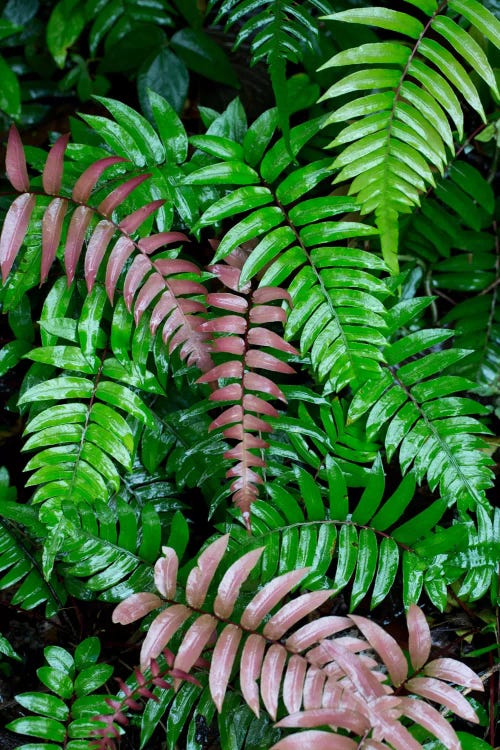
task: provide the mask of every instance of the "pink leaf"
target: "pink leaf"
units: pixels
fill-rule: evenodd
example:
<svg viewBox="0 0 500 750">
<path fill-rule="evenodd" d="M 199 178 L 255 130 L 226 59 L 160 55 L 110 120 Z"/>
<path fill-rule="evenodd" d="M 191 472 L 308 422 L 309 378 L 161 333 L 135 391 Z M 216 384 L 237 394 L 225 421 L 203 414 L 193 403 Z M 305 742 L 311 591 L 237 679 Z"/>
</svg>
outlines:
<svg viewBox="0 0 500 750">
<path fill-rule="evenodd" d="M 331 595 L 333 591 L 327 590 L 307 593 L 294 599 L 283 606 L 266 624 L 263 631 L 263 635 L 270 640 L 278 640 L 301 619 L 312 612 L 323 604 Z"/>
<path fill-rule="evenodd" d="M 222 293 L 210 293 L 207 297 L 207 301 L 211 306 L 237 313 L 244 314 L 248 308 L 248 303 L 246 299 L 238 295 L 227 293 Z"/>
<path fill-rule="evenodd" d="M 258 327 L 254 328 L 251 328 L 248 335 L 248 342 L 250 345 L 259 347 L 263 346 L 270 347 L 294 355 L 298 355 L 299 353 L 295 347 L 285 341 L 282 337 L 275 333 L 264 328 Z"/>
<path fill-rule="evenodd" d="M 157 270 L 165 276 L 169 276 L 178 273 L 191 273 L 200 275 L 200 269 L 193 263 L 189 261 L 177 258 L 170 259 L 159 259 L 154 261 L 154 264 Z M 175 232 L 170 234 L 176 234 Z"/>
<path fill-rule="evenodd" d="M 244 384 L 245 390 L 252 390 L 264 393 L 267 393 L 275 398 L 280 400 L 285 403 L 287 403 L 285 396 L 275 383 L 268 378 L 257 373 L 250 372 L 244 374 Z"/>
<path fill-rule="evenodd" d="M 474 723 L 478 723 L 478 718 L 475 712 L 471 706 L 458 690 L 437 679 L 429 677 L 416 677 L 405 682 L 405 688 L 410 691 L 427 699 L 437 702 L 446 707 L 462 718 Z"/>
<path fill-rule="evenodd" d="M 72 196 L 75 201 L 83 204 L 87 202 L 90 195 L 102 173 L 110 166 L 122 162 L 128 161 L 122 157 L 113 156 L 106 157 L 97 161 L 86 169 L 79 178 L 75 184 L 72 192 Z"/>
<path fill-rule="evenodd" d="M 318 708 L 292 714 L 279 721 L 276 726 L 284 728 L 308 728 L 326 725 L 331 725 L 337 727 L 341 727 L 350 731 L 357 735 L 362 735 L 371 729 L 370 723 L 364 715 L 351 709 L 339 708 Z"/>
<path fill-rule="evenodd" d="M 192 667 L 198 659 L 203 651 L 215 630 L 217 623 L 216 618 L 208 614 L 203 614 L 190 626 L 185 635 L 177 652 L 174 663 L 174 668 L 189 672 Z M 179 684 L 179 679 L 174 680 L 174 687 Z"/>
<path fill-rule="evenodd" d="M 19 192 L 28 192 L 30 187 L 23 145 L 18 130 L 13 124 L 9 131 L 5 163 L 7 176 L 13 187 Z"/>
<path fill-rule="evenodd" d="M 168 280 L 171 291 L 176 295 L 192 294 L 205 296 L 206 290 L 204 286 L 198 283 L 187 279 L 172 278 Z"/>
<path fill-rule="evenodd" d="M 134 259 L 125 277 L 123 296 L 128 310 L 130 310 L 135 293 L 141 284 L 146 274 L 151 270 L 152 266 L 151 262 L 147 256 L 141 255 L 137 255 Z"/>
<path fill-rule="evenodd" d="M 149 254 L 165 245 L 172 244 L 178 242 L 190 242 L 189 238 L 183 233 L 175 231 L 171 231 L 169 232 L 163 232 L 140 239 L 138 244 L 142 251 Z M 199 272 L 199 268 L 195 270 Z"/>
<path fill-rule="evenodd" d="M 218 639 L 212 655 L 209 677 L 209 682 L 210 692 L 213 700 L 219 713 L 221 712 L 224 699 L 231 672 L 242 635 L 241 629 L 236 624 L 228 624 L 224 629 Z"/>
<path fill-rule="evenodd" d="M 214 367 L 197 379 L 196 383 L 208 383 L 223 378 L 236 378 L 241 379 L 243 372 L 243 365 L 241 362 L 233 361 L 221 364 Z"/>
<path fill-rule="evenodd" d="M 88 292 L 92 290 L 99 268 L 110 241 L 115 231 L 115 226 L 109 220 L 102 220 L 96 226 L 89 240 L 85 257 L 84 266 L 84 271 Z"/>
<path fill-rule="evenodd" d="M 112 616 L 112 622 L 127 625 L 143 617 L 154 609 L 159 608 L 162 604 L 161 598 L 151 593 L 142 592 L 133 594 L 119 604 L 114 610 Z"/>
<path fill-rule="evenodd" d="M 224 453 L 224 457 L 232 459 L 243 460 L 247 466 L 255 466 L 264 467 L 266 464 L 263 459 L 249 452 L 245 447 L 243 443 L 239 443 L 238 445 Z"/>
<path fill-rule="evenodd" d="M 246 394 L 243 398 L 243 408 L 247 411 L 251 411 L 276 418 L 279 416 L 278 411 L 266 401 L 252 394 Z"/>
<path fill-rule="evenodd" d="M 379 655 L 388 670 L 392 682 L 396 687 L 400 685 L 405 681 L 408 671 L 408 667 L 406 659 L 401 649 L 393 637 L 388 634 L 384 629 L 372 621 L 360 616 L 350 615 L 350 619 L 354 622 L 372 647 Z"/>
<path fill-rule="evenodd" d="M 173 548 L 167 547 L 162 548 L 164 556 L 157 560 L 154 567 L 154 580 L 156 588 L 165 599 L 174 599 L 176 592 L 178 565 L 179 562 L 177 554 Z"/>
<path fill-rule="evenodd" d="M 241 626 L 245 629 L 250 630 L 255 630 L 271 609 L 301 581 L 310 570 L 310 568 L 303 568 L 283 574 L 274 579 L 265 585 L 253 598 L 244 611 L 240 621 Z"/>
<path fill-rule="evenodd" d="M 441 741 L 448 750 L 461 750 L 461 745 L 455 732 L 450 725 L 435 708 L 422 701 L 406 697 L 401 699 L 401 705 L 404 715 L 422 726 Z"/>
<path fill-rule="evenodd" d="M 149 628 L 148 632 L 142 646 L 140 659 L 141 669 L 146 669 L 149 665 L 150 660 L 157 657 L 161 653 L 172 637 L 179 629 L 185 620 L 193 614 L 191 609 L 183 605 L 173 605 L 159 614 L 153 621 Z"/>
<path fill-rule="evenodd" d="M 273 428 L 269 424 L 263 420 L 251 414 L 245 414 L 243 420 L 243 426 L 245 431 L 273 432 Z"/>
<path fill-rule="evenodd" d="M 165 282 L 162 276 L 158 273 L 152 273 L 149 277 L 141 289 L 137 297 L 134 307 L 134 320 L 137 325 L 146 309 L 147 309 L 154 298 L 157 297 L 160 292 L 165 290 Z"/>
<path fill-rule="evenodd" d="M 25 237 L 29 223 L 36 201 L 36 196 L 28 193 L 24 193 L 14 200 L 9 209 L 5 218 L 0 239 L 0 263 L 2 271 L 3 282 L 5 283 Z"/>
<path fill-rule="evenodd" d="M 260 558 L 265 548 L 266 547 L 260 547 L 245 554 L 229 567 L 222 579 L 219 585 L 216 598 L 214 604 L 214 613 L 222 619 L 226 619 L 230 617 L 233 611 L 234 605 L 239 595 L 242 584 L 246 581 L 248 577 Z"/>
<path fill-rule="evenodd" d="M 70 135 L 69 133 L 59 137 L 49 151 L 43 172 L 42 181 L 45 192 L 52 195 L 58 194 L 60 190 L 63 173 L 64 163 L 64 155 Z"/>
<path fill-rule="evenodd" d="M 199 556 L 197 566 L 191 570 L 186 583 L 186 598 L 189 604 L 194 608 L 199 609 L 203 604 L 210 584 L 217 568 L 225 553 L 230 535 L 228 534 L 222 536 L 208 546 Z"/>
<path fill-rule="evenodd" d="M 430 630 L 423 612 L 417 605 L 412 604 L 409 609 L 407 615 L 407 621 L 409 636 L 409 651 L 411 663 L 415 670 L 420 670 L 429 657 L 431 646 L 431 639 Z"/>
<path fill-rule="evenodd" d="M 233 383 L 229 385 L 218 389 L 209 395 L 209 400 L 214 401 L 237 401 L 241 400 L 243 392 L 242 387 L 240 383 Z"/>
<path fill-rule="evenodd" d="M 260 674 L 266 643 L 265 639 L 259 634 L 252 634 L 246 641 L 242 652 L 239 675 L 241 688 L 243 696 L 247 704 L 256 716 L 259 717 L 259 693 L 256 681 Z"/>
<path fill-rule="evenodd" d="M 286 640 L 286 647 L 290 650 L 300 652 L 305 650 L 314 644 L 319 642 L 325 638 L 343 630 L 350 628 L 351 624 L 349 618 L 337 616 L 327 616 L 313 621 L 302 627 Z"/>
<path fill-rule="evenodd" d="M 295 370 L 290 366 L 271 354 L 253 349 L 247 351 L 245 359 L 246 366 L 253 368 L 259 368 L 282 373 L 291 374 L 295 374 Z"/>
<path fill-rule="evenodd" d="M 246 283 L 240 290 L 239 286 L 240 270 L 223 264 L 215 264 L 207 267 L 207 270 L 217 276 L 226 287 L 236 292 L 248 293 L 251 288 L 250 282 Z"/>
<path fill-rule="evenodd" d="M 260 325 L 260 324 L 276 322 L 286 323 L 287 317 L 286 312 L 280 307 L 268 305 L 263 305 L 250 308 L 249 319 L 251 323 Z"/>
<path fill-rule="evenodd" d="M 271 750 L 357 750 L 358 743 L 347 737 L 320 730 L 310 730 L 287 736 L 282 739 L 270 748 Z"/>
<path fill-rule="evenodd" d="M 211 422 L 208 429 L 209 432 L 229 424 L 238 423 L 242 422 L 243 416 L 243 410 L 241 405 L 235 405 L 223 411 L 224 412 Z"/>
<path fill-rule="evenodd" d="M 121 220 L 118 227 L 124 232 L 130 234 L 134 233 L 143 222 L 153 213 L 165 203 L 165 199 L 160 199 L 151 202 L 141 207 Z"/>
<path fill-rule="evenodd" d="M 97 211 L 105 216 L 110 217 L 115 209 L 143 182 L 152 176 L 149 174 L 144 174 L 132 178 L 123 183 L 113 190 L 98 206 Z"/>
<path fill-rule="evenodd" d="M 283 686 L 283 701 L 287 711 L 291 714 L 299 711 L 302 704 L 303 689 L 306 672 L 308 665 L 307 660 L 297 654 L 293 654 L 288 663 Z"/>
<path fill-rule="evenodd" d="M 484 686 L 480 678 L 466 665 L 456 660 L 449 658 L 440 658 L 430 662 L 425 666 L 424 671 L 425 675 L 449 681 L 459 685 L 480 691 L 484 691 Z"/>
<path fill-rule="evenodd" d="M 322 704 L 322 697 L 324 685 L 327 678 L 327 673 L 313 666 L 310 666 L 306 674 L 306 678 L 304 684 L 303 703 L 305 709 L 313 709 L 320 708 Z"/>
<path fill-rule="evenodd" d="M 151 333 L 155 333 L 158 327 L 168 314 L 169 315 L 176 306 L 176 300 L 169 290 L 167 289 L 158 301 L 152 311 L 150 322 L 150 327 Z"/>
<path fill-rule="evenodd" d="M 67 200 L 56 197 L 49 205 L 44 213 L 42 224 L 42 247 L 41 270 L 41 284 L 45 281 L 55 257 L 59 246 L 64 217 L 67 209 Z"/>
<path fill-rule="evenodd" d="M 245 318 L 237 315 L 226 315 L 221 317 L 208 320 L 201 324 L 200 329 L 206 332 L 215 332 L 233 334 L 245 334 L 247 329 L 247 324 Z"/>
<path fill-rule="evenodd" d="M 227 336 L 219 337 L 211 342 L 210 349 L 212 352 L 227 353 L 239 356 L 243 356 L 245 349 L 245 342 L 241 337 L 233 335 Z"/>
<path fill-rule="evenodd" d="M 112 305 L 117 282 L 120 275 L 127 260 L 134 249 L 134 244 L 129 238 L 121 236 L 116 242 L 110 254 L 106 269 L 106 278 L 105 282 L 107 294 Z"/>
<path fill-rule="evenodd" d="M 86 232 L 93 214 L 92 209 L 86 206 L 78 206 L 73 213 L 68 229 L 65 250 L 65 265 L 68 282 L 68 285 L 72 283 L 85 238 Z"/>
<path fill-rule="evenodd" d="M 286 300 L 291 306 L 292 300 L 289 292 L 279 287 L 274 287 L 264 286 L 266 287 L 261 287 L 254 291 L 252 295 L 252 300 L 254 304 L 263 304 L 271 301 L 282 300 Z"/>
<path fill-rule="evenodd" d="M 262 667 L 260 682 L 262 699 L 267 711 L 273 720 L 276 720 L 278 704 L 278 699 L 280 695 L 280 685 L 287 654 L 285 648 L 279 644 L 274 644 L 267 650 Z"/>
<path fill-rule="evenodd" d="M 337 646 L 334 640 L 324 640 L 321 645 L 331 657 L 332 659 L 350 679 L 358 692 L 367 700 L 372 700 L 385 694 L 384 690 L 370 670 L 365 667 L 359 656 L 351 653 L 347 650 Z"/>
</svg>

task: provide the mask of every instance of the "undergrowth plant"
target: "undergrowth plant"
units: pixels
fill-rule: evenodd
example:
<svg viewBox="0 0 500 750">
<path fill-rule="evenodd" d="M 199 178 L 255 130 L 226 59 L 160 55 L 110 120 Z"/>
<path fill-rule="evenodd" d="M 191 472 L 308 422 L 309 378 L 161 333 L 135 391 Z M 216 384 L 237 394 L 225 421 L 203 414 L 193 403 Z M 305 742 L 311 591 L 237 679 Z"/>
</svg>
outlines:
<svg viewBox="0 0 500 750">
<path fill-rule="evenodd" d="M 470 613 L 498 608 L 500 511 L 492 503 L 500 381 L 499 248 L 493 185 L 498 158 L 498 56 L 500 21 L 476 0 L 410 0 L 393 8 L 352 3 L 216 0 L 201 8 L 205 29 L 218 31 L 221 18 L 253 64 L 267 66 L 276 104 L 250 123 L 238 98 L 222 112 L 200 107 L 204 133 L 188 133 L 175 104 L 151 87 L 142 113 L 116 98 L 94 97 L 101 114 L 83 114 L 72 136 L 57 134 L 49 151 L 24 145 L 15 125 L 8 134 L 0 255 L 3 283 L 0 302 L 11 336 L 0 352 L 0 374 L 19 373 L 19 390 L 8 405 L 22 420 L 27 477 L 19 500 L 5 470 L 0 477 L 0 588 L 11 592 L 11 605 L 28 611 L 44 605 L 46 618 L 66 618 L 77 601 L 113 603 L 113 621 L 128 625 L 144 618 L 140 665 L 112 688 L 110 663 L 97 664 L 101 646 L 95 635 L 47 649 L 38 676 L 44 688 L 17 696 L 18 704 L 34 713 L 12 721 L 10 729 L 38 739 L 20 746 L 26 750 L 116 748 L 129 721 L 140 726 L 140 748 L 164 725 L 167 747 L 271 748 L 289 750 L 306 745 L 322 750 L 439 748 L 473 750 L 492 746 L 450 717 L 478 723 L 478 702 L 467 694 L 484 686 L 469 666 L 446 655 L 431 658 L 431 633 L 423 609 L 442 612 L 458 604 Z M 376 621 L 381 607 L 406 611 L 408 640 L 400 644 Z M 99 11 L 90 33 L 91 48 L 105 39 L 106 3 L 94 3 Z M 121 18 L 127 3 L 110 3 Z"/>
</svg>

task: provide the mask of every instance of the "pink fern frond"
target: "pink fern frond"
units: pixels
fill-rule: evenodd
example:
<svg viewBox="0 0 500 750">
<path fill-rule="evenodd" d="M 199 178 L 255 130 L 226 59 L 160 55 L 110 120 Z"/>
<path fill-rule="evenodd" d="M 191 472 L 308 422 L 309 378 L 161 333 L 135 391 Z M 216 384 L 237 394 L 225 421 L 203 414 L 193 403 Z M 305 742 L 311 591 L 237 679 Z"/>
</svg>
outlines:
<svg viewBox="0 0 500 750">
<path fill-rule="evenodd" d="M 4 284 L 26 235 L 30 219 L 36 203 L 36 197 L 28 193 L 24 193 L 13 201 L 8 211 L 4 221 L 0 238 L 0 264 L 2 272 L 2 277 Z"/>
<path fill-rule="evenodd" d="M 18 130 L 13 124 L 9 131 L 6 154 L 6 171 L 8 179 L 17 192 L 23 193 L 28 192 L 30 187 L 23 145 Z"/>
<path fill-rule="evenodd" d="M 50 195 L 56 195 L 60 192 L 64 166 L 64 154 L 71 134 L 67 133 L 58 138 L 50 150 L 46 161 L 42 176 L 42 182 L 45 192 Z"/>
</svg>

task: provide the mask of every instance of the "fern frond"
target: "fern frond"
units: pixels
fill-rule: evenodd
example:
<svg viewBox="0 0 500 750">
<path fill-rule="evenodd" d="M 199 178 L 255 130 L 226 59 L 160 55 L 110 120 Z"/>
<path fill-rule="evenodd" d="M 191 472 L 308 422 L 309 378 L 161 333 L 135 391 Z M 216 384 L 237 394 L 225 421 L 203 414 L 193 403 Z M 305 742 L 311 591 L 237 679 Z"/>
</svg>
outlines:
<svg viewBox="0 0 500 750">
<path fill-rule="evenodd" d="M 354 420 L 368 413 L 366 425 L 369 436 L 375 436 L 384 429 L 387 455 L 389 461 L 398 450 L 400 463 L 404 474 L 412 466 L 419 483 L 425 476 L 432 491 L 438 487 L 442 497 L 451 504 L 456 504 L 461 515 L 481 504 L 485 507 L 489 506 L 484 492 L 492 485 L 491 459 L 481 450 L 484 444 L 477 434 L 485 434 L 489 430 L 470 414 L 484 415 L 489 411 L 478 402 L 455 394 L 471 387 L 470 381 L 457 376 L 442 374 L 447 368 L 459 362 L 469 354 L 468 350 L 441 347 L 453 334 L 445 328 L 415 331 L 394 342 L 385 352 L 388 367 L 383 370 L 380 377 L 370 380 L 356 393 L 350 406 L 349 419 Z M 416 301 L 402 301 L 391 310 L 391 323 L 394 331 L 415 318 Z"/>
<path fill-rule="evenodd" d="M 463 114 L 455 89 L 486 122 L 478 91 L 462 61 L 498 95 L 495 77 L 487 57 L 470 32 L 445 13 L 446 6 L 433 3 L 420 8 L 429 17 L 424 24 L 409 14 L 387 8 L 355 8 L 328 16 L 330 20 L 371 25 L 401 34 L 402 40 L 366 44 L 340 52 L 328 61 L 323 68 L 363 64 L 363 70 L 348 75 L 332 86 L 321 99 L 327 99 L 348 93 L 357 96 L 330 115 L 325 124 L 357 120 L 340 131 L 330 146 L 335 147 L 350 143 L 335 160 L 333 166 L 340 170 L 334 182 L 351 180 L 349 193 L 358 197 L 363 215 L 373 212 L 381 235 L 383 256 L 392 271 L 397 272 L 398 214 L 407 213 L 420 202 L 420 194 L 427 185 L 434 186 L 434 171 L 443 172 L 447 159 L 447 147 L 453 151 L 453 140 L 448 119 L 452 120 L 461 139 L 463 135 Z M 475 0 L 460 5 L 473 13 L 479 7 L 483 19 L 486 13 L 492 24 L 499 22 Z M 378 92 L 357 95 L 358 91 Z M 389 66 L 373 68 L 365 66 Z"/>
<path fill-rule="evenodd" d="M 273 720 L 277 720 L 280 697 L 289 716 L 279 722 L 278 726 L 294 727 L 330 725 L 334 737 L 338 726 L 355 736 L 371 734 L 373 741 L 386 740 L 397 747 L 421 747 L 399 721 L 404 716 L 423 726 L 451 748 L 459 748 L 459 741 L 450 726 L 425 700 L 432 696 L 436 700 L 442 679 L 450 679 L 452 664 L 427 663 L 431 645 L 430 632 L 423 613 L 415 605 L 410 608 L 408 619 L 411 670 L 426 675 L 423 679 L 409 675 L 408 663 L 400 647 L 380 626 L 360 616 L 317 618 L 297 629 L 297 625 L 329 598 L 331 591 L 310 592 L 282 603 L 309 570 L 302 568 L 279 576 L 259 590 L 243 607 L 239 602 L 240 591 L 264 549 L 259 548 L 240 557 L 229 567 L 220 581 L 213 604 L 206 608 L 205 601 L 225 552 L 228 541 L 227 535 L 216 540 L 203 551 L 185 583 L 185 605 L 166 600 L 166 606 L 150 624 L 141 652 L 141 661 L 145 667 L 180 628 L 183 635 L 174 660 L 174 667 L 188 672 L 210 643 L 215 640 L 209 672 L 210 693 L 218 711 L 222 711 L 230 675 L 236 662 L 240 662 L 240 684 L 244 700 L 255 714 L 260 715 L 260 699 Z M 160 592 L 174 591 L 176 582 L 176 567 L 167 563 L 173 552 L 167 548 L 155 567 L 155 584 Z M 113 613 L 113 621 L 127 624 L 143 616 L 143 601 L 151 594 L 143 594 L 120 603 Z M 471 707 L 459 693 L 443 688 L 438 699 L 453 711 L 474 721 L 478 720 Z M 482 690 L 482 683 L 472 671 L 455 662 L 454 682 Z M 403 686 L 418 700 L 396 697 L 393 689 Z M 294 747 L 297 738 L 281 740 L 274 748 Z M 361 637 L 340 634 L 355 625 Z M 380 709 L 387 703 L 394 710 L 380 719 Z M 373 650 L 375 659 L 363 652 Z M 309 738 L 306 732 L 300 740 Z"/>
</svg>

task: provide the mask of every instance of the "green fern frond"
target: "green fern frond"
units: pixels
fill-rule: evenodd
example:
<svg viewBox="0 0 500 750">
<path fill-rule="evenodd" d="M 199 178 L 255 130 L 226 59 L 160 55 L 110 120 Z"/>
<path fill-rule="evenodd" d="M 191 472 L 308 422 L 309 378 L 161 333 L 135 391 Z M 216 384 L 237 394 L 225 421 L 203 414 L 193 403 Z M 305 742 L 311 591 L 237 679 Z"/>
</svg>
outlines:
<svg viewBox="0 0 500 750">
<path fill-rule="evenodd" d="M 393 272 L 397 272 L 398 215 L 410 212 L 420 201 L 420 195 L 426 186 L 435 186 L 435 171 L 442 174 L 447 160 L 447 148 L 453 152 L 453 139 L 448 118 L 456 125 L 459 137 L 463 138 L 463 114 L 455 89 L 486 122 L 482 104 L 476 87 L 461 60 L 499 96 L 494 74 L 486 55 L 470 33 L 455 20 L 445 14 L 446 3 L 438 7 L 433 3 L 420 7 L 429 17 L 424 24 L 409 14 L 387 8 L 355 8 L 328 16 L 329 20 L 370 25 L 401 34 L 401 40 L 371 43 L 340 52 L 323 65 L 323 69 L 340 66 L 363 65 L 363 70 L 348 75 L 329 88 L 322 100 L 349 94 L 352 99 L 328 117 L 325 124 L 357 120 L 341 130 L 330 146 L 344 147 L 332 166 L 340 170 L 334 182 L 350 181 L 349 193 L 358 197 L 363 215 L 374 212 L 381 236 L 383 256 Z M 487 15 L 492 24 L 499 23 L 475 0 L 468 0 L 460 5 L 473 13 L 479 8 L 482 18 Z"/>
</svg>

